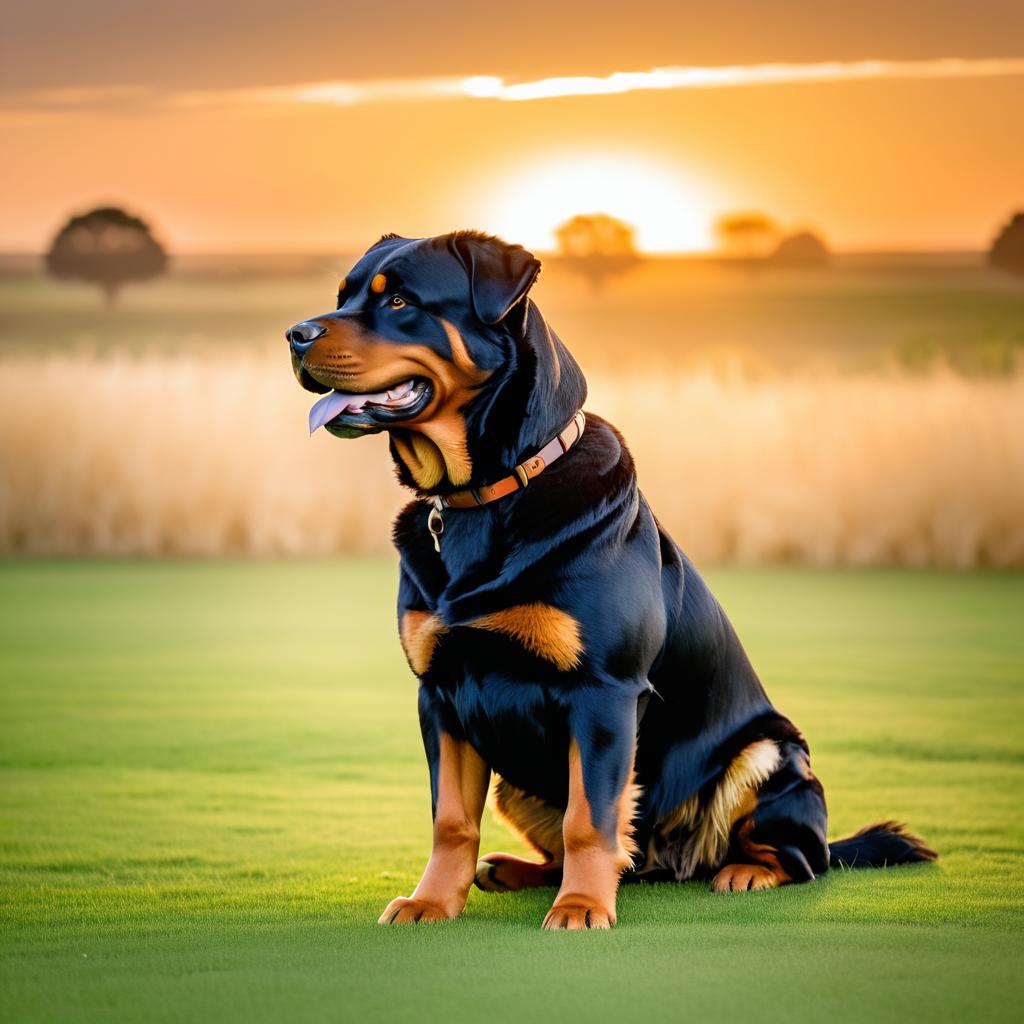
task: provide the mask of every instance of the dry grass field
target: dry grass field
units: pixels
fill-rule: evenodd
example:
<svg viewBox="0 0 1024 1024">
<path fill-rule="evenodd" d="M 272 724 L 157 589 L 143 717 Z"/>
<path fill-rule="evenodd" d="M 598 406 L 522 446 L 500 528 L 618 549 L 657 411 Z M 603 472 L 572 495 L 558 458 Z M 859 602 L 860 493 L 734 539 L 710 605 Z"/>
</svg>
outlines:
<svg viewBox="0 0 1024 1024">
<path fill-rule="evenodd" d="M 795 562 L 824 565 L 1024 566 L 1024 378 L 970 380 L 946 371 L 921 379 L 900 375 L 844 375 L 834 372 L 752 380 L 710 372 L 596 375 L 588 407 L 618 424 L 634 448 L 644 488 L 659 516 L 696 559 L 705 562 Z M 389 518 L 401 501 L 383 436 L 348 442 L 306 433 L 305 415 L 312 398 L 295 385 L 284 357 L 237 353 L 206 358 L 120 355 L 98 360 L 71 355 L 5 361 L 0 379 L 0 549 L 3 553 L 144 555 L 317 554 L 387 551 Z"/>
</svg>

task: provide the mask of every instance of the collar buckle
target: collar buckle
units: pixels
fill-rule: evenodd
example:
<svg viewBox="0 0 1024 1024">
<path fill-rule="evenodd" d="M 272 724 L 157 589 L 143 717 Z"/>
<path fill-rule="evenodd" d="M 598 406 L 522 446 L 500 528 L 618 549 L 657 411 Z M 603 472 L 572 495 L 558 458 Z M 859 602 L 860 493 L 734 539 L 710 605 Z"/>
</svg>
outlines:
<svg viewBox="0 0 1024 1024">
<path fill-rule="evenodd" d="M 444 531 L 444 523 L 442 512 L 444 506 L 443 499 L 436 495 L 432 500 L 432 507 L 428 515 L 427 525 L 433 541 L 435 551 L 440 554 L 440 539 Z"/>
</svg>

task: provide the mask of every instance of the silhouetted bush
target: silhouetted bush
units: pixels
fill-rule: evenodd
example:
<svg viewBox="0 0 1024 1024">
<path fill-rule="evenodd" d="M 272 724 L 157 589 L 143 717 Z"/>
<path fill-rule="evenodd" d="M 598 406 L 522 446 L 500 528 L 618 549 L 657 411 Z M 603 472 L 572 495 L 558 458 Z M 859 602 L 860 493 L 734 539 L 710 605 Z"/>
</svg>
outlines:
<svg viewBox="0 0 1024 1024">
<path fill-rule="evenodd" d="M 569 266 L 587 278 L 595 289 L 601 288 L 609 276 L 624 272 L 641 261 L 635 246 L 635 228 L 607 213 L 580 214 L 561 224 L 555 232 L 559 247 L 559 252 Z"/>
<path fill-rule="evenodd" d="M 1018 274 L 1024 274 L 1024 212 L 1017 212 L 999 234 L 993 243 L 989 253 L 989 262 L 997 268 Z"/>
<path fill-rule="evenodd" d="M 816 234 L 805 230 L 791 235 L 782 240 L 771 257 L 773 262 L 792 267 L 821 267 L 827 265 L 830 259 L 830 253 L 823 241 Z"/>
<path fill-rule="evenodd" d="M 743 212 L 722 216 L 716 223 L 715 227 L 722 249 L 726 254 L 749 260 L 765 258 L 777 244 L 779 236 L 779 229 L 775 221 L 767 215 L 759 212 Z"/>
<path fill-rule="evenodd" d="M 125 283 L 149 279 L 163 273 L 168 263 L 167 255 L 144 221 L 118 208 L 96 208 L 86 214 L 72 217 L 56 236 L 46 257 L 47 270 L 57 278 L 82 280 L 99 286 L 103 290 L 108 306 L 113 304 L 120 289 Z"/>
</svg>

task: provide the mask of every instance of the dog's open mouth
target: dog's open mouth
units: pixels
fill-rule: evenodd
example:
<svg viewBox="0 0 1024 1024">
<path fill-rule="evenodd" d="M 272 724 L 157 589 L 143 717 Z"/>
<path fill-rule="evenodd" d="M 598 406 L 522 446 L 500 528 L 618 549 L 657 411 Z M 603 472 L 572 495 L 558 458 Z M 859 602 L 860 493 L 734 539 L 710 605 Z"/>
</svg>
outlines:
<svg viewBox="0 0 1024 1024">
<path fill-rule="evenodd" d="M 405 421 L 419 414 L 429 403 L 432 393 L 431 385 L 426 379 L 413 377 L 405 380 L 379 392 L 347 392 L 333 389 L 317 401 L 309 411 L 309 428 L 311 434 L 324 425 L 330 433 L 339 428 L 366 426 L 372 427 Z"/>
</svg>

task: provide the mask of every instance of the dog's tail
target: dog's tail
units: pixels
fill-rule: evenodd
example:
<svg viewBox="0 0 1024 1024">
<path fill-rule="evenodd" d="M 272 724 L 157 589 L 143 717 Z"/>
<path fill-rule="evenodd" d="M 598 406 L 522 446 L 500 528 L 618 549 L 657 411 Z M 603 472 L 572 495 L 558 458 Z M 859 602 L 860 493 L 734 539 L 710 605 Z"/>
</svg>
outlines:
<svg viewBox="0 0 1024 1024">
<path fill-rule="evenodd" d="M 903 824 L 892 820 L 867 826 L 848 838 L 829 843 L 831 865 L 847 868 L 872 868 L 935 860 L 938 855 L 920 838 L 907 831 Z"/>
</svg>

